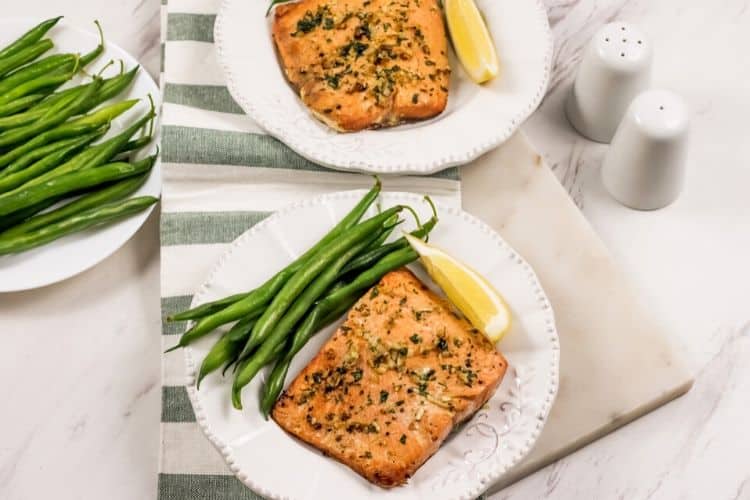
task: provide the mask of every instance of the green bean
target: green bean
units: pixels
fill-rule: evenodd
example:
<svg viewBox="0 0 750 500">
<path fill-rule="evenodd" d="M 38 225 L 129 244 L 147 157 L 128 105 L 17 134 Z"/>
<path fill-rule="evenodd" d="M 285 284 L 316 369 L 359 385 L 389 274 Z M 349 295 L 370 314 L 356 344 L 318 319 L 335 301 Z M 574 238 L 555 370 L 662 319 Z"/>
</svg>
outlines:
<svg viewBox="0 0 750 500">
<path fill-rule="evenodd" d="M 27 65 L 11 73 L 0 79 L 0 95 L 2 95 L 24 82 L 52 72 L 61 67 L 67 67 L 68 64 L 74 64 L 79 57 L 77 54 L 69 53 L 64 54 L 55 54 L 44 58 Z"/>
<path fill-rule="evenodd" d="M 150 174 L 146 173 L 140 176 L 126 179 L 115 183 L 107 187 L 88 193 L 57 209 L 34 216 L 5 231 L 0 234 L 0 240 L 9 237 L 27 233 L 64 219 L 72 215 L 94 208 L 103 204 L 122 199 L 136 192 L 146 181 Z"/>
<path fill-rule="evenodd" d="M 56 25 L 63 16 L 57 16 L 59 17 L 49 19 L 42 22 L 23 34 L 23 35 L 7 46 L 0 50 L 0 58 L 4 58 L 15 54 L 39 41 L 50 29 Z"/>
<path fill-rule="evenodd" d="M 140 67 L 136 66 L 134 69 L 106 80 L 99 91 L 91 101 L 87 104 L 88 108 L 86 111 L 94 108 L 105 101 L 118 95 L 126 89 L 134 80 L 138 72 Z"/>
<path fill-rule="evenodd" d="M 370 269 L 364 272 L 349 285 L 338 286 L 317 303 L 313 309 L 296 330 L 286 354 L 276 365 L 267 380 L 261 403 L 261 409 L 266 416 L 282 389 L 287 372 L 293 358 L 317 331 L 331 323 L 354 305 L 362 291 L 376 283 L 387 273 L 410 263 L 417 259 L 418 255 L 411 248 L 407 247 L 395 251 L 380 260 Z"/>
<path fill-rule="evenodd" d="M 204 377 L 222 366 L 239 353 L 242 348 L 242 343 L 230 340 L 228 334 L 225 333 L 214 345 L 202 361 L 196 383 L 196 388 L 200 389 L 200 384 Z"/>
<path fill-rule="evenodd" d="M 167 318 L 167 321 L 184 321 L 203 318 L 200 322 L 193 327 L 195 339 L 220 326 L 242 317 L 259 306 L 263 306 L 266 300 L 277 292 L 286 281 L 290 275 L 304 265 L 305 260 L 316 251 L 335 239 L 341 232 L 354 226 L 379 196 L 381 187 L 380 181 L 376 176 L 375 184 L 340 222 L 309 250 L 291 264 L 279 272 L 288 276 L 283 281 L 272 278 L 258 288 L 245 293 L 240 293 L 181 312 Z M 189 344 L 191 339 L 181 340 L 173 349 Z M 279 287 L 272 291 L 267 290 L 273 286 Z M 219 313 L 224 313 L 215 317 L 210 317 Z"/>
<path fill-rule="evenodd" d="M 34 44 L 11 55 L 4 58 L 0 59 L 0 76 L 5 75 L 14 70 L 35 59 L 45 52 L 51 49 L 54 45 L 52 41 L 48 39 L 45 39 Z"/>
<path fill-rule="evenodd" d="M 48 155 L 21 171 L 0 177 L 0 193 L 8 191 L 23 185 L 29 181 L 58 166 L 72 155 L 105 133 L 108 126 L 104 126 L 101 130 L 81 136 L 67 146 L 56 151 Z"/>
<path fill-rule="evenodd" d="M 102 29 L 97 19 L 94 22 L 97 28 L 99 35 L 99 43 L 93 50 L 86 54 L 80 57 L 80 63 L 81 67 L 85 67 L 96 59 L 104 50 L 104 37 Z"/>
<path fill-rule="evenodd" d="M 22 126 L 32 123 L 44 115 L 47 110 L 53 105 L 65 99 L 69 102 L 92 84 L 89 83 L 73 87 L 51 95 L 44 100 L 25 112 L 11 116 L 0 118 L 0 129 L 7 129 Z M 80 113 L 86 113 L 105 101 L 119 94 L 128 87 L 133 80 L 138 70 L 138 66 L 136 68 L 126 73 L 104 80 L 100 89 L 94 97 L 82 107 Z"/>
<path fill-rule="evenodd" d="M 241 357 L 247 355 L 251 347 L 263 343 L 301 292 L 310 283 L 333 262 L 350 248 L 368 237 L 372 232 L 382 228 L 383 224 L 395 214 L 399 213 L 405 207 L 397 205 L 361 223 L 340 235 L 338 238 L 319 250 L 306 264 L 303 268 L 296 272 L 276 295 L 255 326 L 248 341 Z"/>
<path fill-rule="evenodd" d="M 104 80 L 102 85 L 93 102 L 97 105 L 118 94 L 128 87 L 138 73 L 140 67 L 138 66 L 129 71 Z M 92 84 L 88 83 L 67 89 L 52 95 L 33 109 L 45 108 L 55 103 L 56 100 L 67 94 L 80 91 L 84 88 Z"/>
<path fill-rule="evenodd" d="M 410 247 L 396 250 L 382 259 L 371 269 L 365 272 L 353 282 L 351 286 L 344 286 L 328 295 L 316 305 L 296 330 L 285 355 L 278 360 L 267 380 L 263 390 L 261 402 L 261 411 L 266 418 L 282 390 L 289 367 L 293 358 L 316 333 L 339 317 L 355 304 L 363 290 L 373 285 L 389 272 L 415 261 L 419 257 Z"/>
<path fill-rule="evenodd" d="M 383 223 L 404 208 L 396 206 L 356 226 L 343 234 L 328 246 L 323 248 L 310 261 L 307 266 L 294 275 L 274 299 L 255 325 L 240 355 L 240 359 L 245 358 L 257 345 L 257 351 L 242 364 L 233 383 L 232 392 L 232 401 L 235 408 L 242 409 L 241 391 L 270 360 L 269 356 L 278 345 L 283 343 L 295 325 L 314 303 L 334 282 L 340 271 L 350 260 L 381 234 Z"/>
<path fill-rule="evenodd" d="M 35 149 L 22 156 L 6 167 L 0 173 L 0 181 L 5 177 L 23 170 L 37 161 L 57 151 L 77 142 L 81 136 L 74 137 L 60 140 Z"/>
<path fill-rule="evenodd" d="M 369 251 L 372 249 L 380 247 L 391 234 L 393 231 L 400 223 L 398 215 L 394 215 L 389 221 L 387 221 L 384 225 L 386 229 L 382 233 L 380 237 L 375 240 L 366 248 L 362 251 L 365 252 Z"/>
<path fill-rule="evenodd" d="M 318 250 L 337 238 L 339 234 L 355 225 L 378 197 L 381 189 L 381 182 L 376 178 L 375 184 L 345 217 L 315 245 L 301 256 L 258 288 L 244 294 L 237 294 L 218 301 L 202 305 L 197 308 L 182 312 L 166 319 L 170 321 L 181 321 L 202 318 L 198 323 L 181 338 L 179 343 L 171 349 L 183 347 L 195 338 L 199 337 L 222 325 L 238 319 L 263 306 L 274 296 L 292 274 L 305 265 L 306 260 Z"/>
<path fill-rule="evenodd" d="M 151 135 L 147 135 L 133 140 L 128 141 L 122 148 L 117 156 L 114 157 L 114 160 L 127 161 L 131 159 L 135 152 L 145 147 L 150 144 L 153 139 Z"/>
<path fill-rule="evenodd" d="M 84 68 L 99 56 L 104 51 L 104 41 L 102 32 L 98 22 L 95 22 L 99 30 L 100 42 L 93 50 L 88 53 L 83 55 L 73 54 L 59 54 L 48 57 L 19 69 L 8 75 L 0 81 L 0 95 L 3 95 L 11 90 L 28 81 L 46 75 L 52 77 L 75 70 L 78 68 Z M 60 84 L 52 84 L 50 92 L 55 88 L 59 87 Z"/>
<path fill-rule="evenodd" d="M 103 142 L 92 146 L 75 156 L 65 163 L 46 173 L 30 181 L 28 185 L 36 185 L 59 176 L 80 170 L 84 170 L 102 165 L 112 159 L 127 143 L 129 138 L 149 120 L 153 110 L 152 110 L 139 120 L 119 134 Z"/>
<path fill-rule="evenodd" d="M 239 293 L 208 303 L 204 304 L 183 312 L 181 312 L 167 318 L 167 321 L 173 322 L 180 321 L 185 321 L 211 315 L 222 310 L 229 306 L 248 296 L 248 293 Z"/>
<path fill-rule="evenodd" d="M 138 162 L 132 163 L 114 163 L 102 166 L 98 168 L 69 173 L 30 187 L 24 186 L 0 195 L 0 216 L 8 214 L 28 207 L 45 200 L 118 180 L 136 176 L 150 170 L 155 160 L 155 155 Z"/>
<path fill-rule="evenodd" d="M 35 122 L 47 113 L 47 111 L 51 108 L 52 104 L 41 107 L 43 103 L 53 101 L 49 100 L 41 103 L 21 113 L 0 118 L 0 130 L 6 130 L 31 124 Z M 69 104 L 83 91 L 77 87 L 70 90 L 75 90 L 75 92 L 69 92 L 65 91 L 53 95 L 58 97 L 53 100 L 55 105 L 62 103 Z"/>
<path fill-rule="evenodd" d="M 271 373 L 264 384 L 261 400 L 261 411 L 266 419 L 273 405 L 282 391 L 288 370 L 294 357 L 314 335 L 337 319 L 355 304 L 358 299 L 358 295 L 353 295 L 343 300 L 330 312 L 323 311 L 321 307 L 317 305 L 310 311 L 295 332 L 284 355 L 278 359 Z"/>
<path fill-rule="evenodd" d="M 57 104 L 48 109 L 44 115 L 35 122 L 29 125 L 9 130 L 0 134 L 0 147 L 13 145 L 38 135 L 61 124 L 77 113 L 82 105 L 96 92 L 101 84 L 101 79 L 95 79 L 94 84 L 79 95 L 73 102 L 68 104 L 63 102 Z"/>
<path fill-rule="evenodd" d="M 25 110 L 43 100 L 47 96 L 44 94 L 32 94 L 16 99 L 1 106 L 0 107 L 0 117 L 4 117 L 16 114 Z"/>
<path fill-rule="evenodd" d="M 74 215 L 69 218 L 30 232 L 5 240 L 0 241 L 0 255 L 21 252 L 40 246 L 65 236 L 88 228 L 124 218 L 144 210 L 159 200 L 153 196 L 143 196 L 109 203 L 87 211 Z"/>
<path fill-rule="evenodd" d="M 12 228 L 28 219 L 34 215 L 48 208 L 58 202 L 61 198 L 52 198 L 22 210 L 14 212 L 1 218 L 0 219 L 0 231 L 3 231 L 7 229 Z"/>
<path fill-rule="evenodd" d="M 229 330 L 228 335 L 231 341 L 244 341 L 250 333 L 259 316 L 259 312 L 258 314 L 253 314 L 241 319 Z"/>
<path fill-rule="evenodd" d="M 205 376 L 237 357 L 242 349 L 244 339 L 249 333 L 258 316 L 250 316 L 240 320 L 216 342 L 204 359 L 200 368 L 195 387 L 199 388 L 202 380 Z"/>
<path fill-rule="evenodd" d="M 15 147 L 15 148 L 0 155 L 0 168 L 1 168 L 11 163 L 37 148 L 56 140 L 67 138 L 75 137 L 95 130 L 110 120 L 106 120 L 101 123 L 67 123 L 49 131 L 47 131 L 35 137 L 23 144 Z"/>
<path fill-rule="evenodd" d="M 77 71 L 77 66 L 71 71 L 64 73 L 41 76 L 23 83 L 0 97 L 0 105 L 4 105 L 9 103 L 16 99 L 46 88 L 55 87 L 61 85 L 71 79 Z"/>
</svg>

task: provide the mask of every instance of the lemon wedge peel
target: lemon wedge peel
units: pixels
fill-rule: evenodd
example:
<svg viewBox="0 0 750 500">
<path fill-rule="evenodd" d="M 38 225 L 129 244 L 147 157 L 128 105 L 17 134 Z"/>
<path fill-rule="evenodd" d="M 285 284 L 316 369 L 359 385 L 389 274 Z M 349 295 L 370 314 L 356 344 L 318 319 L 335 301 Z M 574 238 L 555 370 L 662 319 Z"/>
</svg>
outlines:
<svg viewBox="0 0 750 500">
<path fill-rule="evenodd" d="M 491 341 L 495 343 L 499 342 L 510 329 L 511 325 L 511 316 L 509 308 L 500 294 L 481 276 L 475 271 L 438 248 L 427 244 L 423 241 L 407 234 L 405 237 L 415 251 L 420 255 L 422 263 L 430 276 L 443 290 L 456 307 L 465 315 L 467 319 Z"/>
<path fill-rule="evenodd" d="M 448 28 L 455 51 L 465 70 L 474 81 L 480 84 L 490 80 L 499 74 L 499 62 L 494 44 L 486 24 L 474 0 L 444 0 L 445 13 Z"/>
</svg>

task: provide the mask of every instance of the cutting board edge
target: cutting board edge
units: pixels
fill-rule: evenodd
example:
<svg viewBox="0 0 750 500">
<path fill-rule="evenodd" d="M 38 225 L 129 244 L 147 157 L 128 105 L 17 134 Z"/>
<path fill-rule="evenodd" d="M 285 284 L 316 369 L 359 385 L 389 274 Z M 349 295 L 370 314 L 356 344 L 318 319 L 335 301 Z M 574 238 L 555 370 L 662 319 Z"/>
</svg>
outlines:
<svg viewBox="0 0 750 500">
<path fill-rule="evenodd" d="M 693 375 L 688 375 L 688 380 L 665 392 L 663 396 L 653 400 L 612 421 L 609 425 L 597 429 L 577 442 L 571 444 L 549 455 L 539 462 L 521 463 L 519 468 L 511 471 L 486 491 L 488 495 L 497 493 L 511 485 L 567 456 L 571 455 L 592 443 L 612 433 L 660 408 L 674 401 L 689 392 L 693 385 L 695 380 Z"/>
</svg>

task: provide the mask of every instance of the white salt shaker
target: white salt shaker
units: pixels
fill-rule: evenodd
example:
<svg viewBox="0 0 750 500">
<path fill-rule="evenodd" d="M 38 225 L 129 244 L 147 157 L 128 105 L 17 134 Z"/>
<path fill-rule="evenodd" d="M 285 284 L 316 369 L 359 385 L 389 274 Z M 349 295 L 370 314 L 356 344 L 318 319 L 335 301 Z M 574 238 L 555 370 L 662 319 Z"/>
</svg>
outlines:
<svg viewBox="0 0 750 500">
<path fill-rule="evenodd" d="M 616 22 L 603 26 L 592 39 L 584 53 L 572 91 L 566 103 L 566 114 L 572 125 L 585 137 L 598 142 L 609 143 L 613 136 L 632 99 L 649 86 L 652 60 L 652 45 L 642 32 L 631 24 Z"/>
<path fill-rule="evenodd" d="M 613 139 L 602 166 L 602 181 L 612 196 L 625 205 L 639 210 L 651 210 L 667 206 L 678 197 L 684 184 L 689 128 L 689 116 L 687 106 L 681 98 L 672 92 L 661 90 L 649 90 L 638 95 L 630 105 Z"/>
</svg>

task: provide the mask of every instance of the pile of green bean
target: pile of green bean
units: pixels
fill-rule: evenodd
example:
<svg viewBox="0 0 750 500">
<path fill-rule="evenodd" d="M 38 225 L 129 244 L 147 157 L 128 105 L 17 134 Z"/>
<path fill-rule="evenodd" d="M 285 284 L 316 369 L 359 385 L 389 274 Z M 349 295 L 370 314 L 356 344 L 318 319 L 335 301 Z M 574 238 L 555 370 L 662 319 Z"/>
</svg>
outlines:
<svg viewBox="0 0 750 500">
<path fill-rule="evenodd" d="M 122 64 L 119 75 L 105 79 L 100 75 L 110 64 L 86 82 L 59 90 L 98 58 L 104 50 L 104 40 L 99 24 L 100 43 L 87 54 L 63 53 L 41 57 L 55 46 L 53 41 L 44 36 L 62 18 L 58 17 L 40 23 L 0 51 L 0 255 L 23 252 L 76 232 L 131 216 L 154 204 L 158 199 L 148 196 L 128 198 L 145 183 L 156 159 L 156 154 L 135 162 L 133 154 L 151 142 L 155 113 L 153 102 L 149 111 L 117 135 L 105 138 L 113 120 L 133 107 L 139 100 L 108 102 L 126 90 L 138 74 L 138 67 L 126 72 Z"/>
<path fill-rule="evenodd" d="M 377 180 L 375 185 L 344 218 L 307 252 L 252 291 L 234 295 L 170 316 L 167 321 L 195 321 L 171 350 L 185 346 L 224 325 L 234 322 L 230 329 L 222 333 L 201 364 L 197 380 L 198 387 L 206 375 L 222 367 L 226 370 L 235 365 L 235 376 L 232 388 L 232 402 L 235 408 L 242 409 L 241 392 L 264 366 L 275 363 L 265 383 L 261 399 L 261 409 L 266 418 L 282 390 L 291 361 L 314 334 L 337 319 L 351 307 L 367 289 L 379 281 L 386 273 L 413 262 L 418 256 L 403 237 L 389 243 L 384 242 L 400 222 L 399 215 L 403 210 L 413 211 L 410 207 L 399 205 L 387 209 L 364 221 L 359 221 L 379 196 L 381 184 Z M 438 221 L 433 205 L 433 217 L 410 233 L 425 239 Z"/>
</svg>

